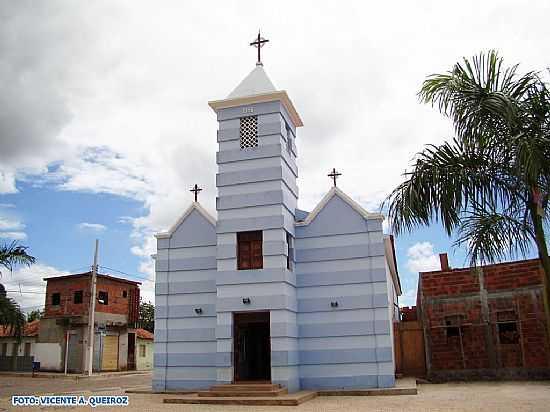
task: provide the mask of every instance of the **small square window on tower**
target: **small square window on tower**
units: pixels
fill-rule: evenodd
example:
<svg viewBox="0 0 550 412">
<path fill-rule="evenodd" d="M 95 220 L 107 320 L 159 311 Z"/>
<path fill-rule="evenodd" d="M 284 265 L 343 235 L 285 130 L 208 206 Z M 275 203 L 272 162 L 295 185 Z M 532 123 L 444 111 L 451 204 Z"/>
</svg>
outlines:
<svg viewBox="0 0 550 412">
<path fill-rule="evenodd" d="M 258 120 L 257 116 L 248 116 L 240 118 L 240 149 L 243 150 L 251 148 L 258 147 Z"/>
</svg>

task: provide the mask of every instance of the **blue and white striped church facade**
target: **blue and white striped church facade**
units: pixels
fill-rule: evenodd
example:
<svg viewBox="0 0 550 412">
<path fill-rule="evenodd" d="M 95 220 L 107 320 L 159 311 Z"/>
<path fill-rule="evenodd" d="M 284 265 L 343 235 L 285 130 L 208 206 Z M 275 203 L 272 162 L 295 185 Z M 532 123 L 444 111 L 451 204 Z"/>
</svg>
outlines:
<svg viewBox="0 0 550 412">
<path fill-rule="evenodd" d="M 313 211 L 307 212 L 298 209 L 296 129 L 303 124 L 286 92 L 276 90 L 259 64 L 226 99 L 210 102 L 219 122 L 216 183 L 218 191 L 216 219 L 195 201 L 168 231 L 157 235 L 155 347 L 153 387 L 157 390 L 196 389 L 255 377 L 284 385 L 291 392 L 301 389 L 390 387 L 394 385 L 393 322 L 397 321 L 396 304 L 400 289 L 392 243 L 382 230 L 383 215 L 368 212 L 336 187 L 331 189 Z M 260 238 L 259 243 L 238 243 L 251 233 Z M 249 324 L 248 315 L 260 319 Z"/>
</svg>

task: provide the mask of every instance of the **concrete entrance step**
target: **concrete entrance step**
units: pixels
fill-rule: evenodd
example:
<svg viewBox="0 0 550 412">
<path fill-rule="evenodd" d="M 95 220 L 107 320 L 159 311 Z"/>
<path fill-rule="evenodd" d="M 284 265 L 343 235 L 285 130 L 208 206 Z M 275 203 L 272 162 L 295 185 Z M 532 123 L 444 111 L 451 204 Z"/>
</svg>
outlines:
<svg viewBox="0 0 550 412">
<path fill-rule="evenodd" d="M 211 387 L 206 391 L 197 392 L 199 397 L 273 397 L 289 393 L 287 389 L 278 384 L 227 384 L 225 385 L 215 385 Z"/>
<path fill-rule="evenodd" d="M 227 405 L 253 405 L 258 406 L 262 405 L 271 406 L 295 406 L 312 399 L 316 397 L 317 393 L 314 391 L 301 391 L 293 394 L 283 394 L 279 396 L 251 396 L 245 397 L 225 396 L 221 397 L 215 396 L 200 396 L 197 394 L 171 398 L 165 398 L 162 402 L 172 404 L 204 404 Z"/>
</svg>

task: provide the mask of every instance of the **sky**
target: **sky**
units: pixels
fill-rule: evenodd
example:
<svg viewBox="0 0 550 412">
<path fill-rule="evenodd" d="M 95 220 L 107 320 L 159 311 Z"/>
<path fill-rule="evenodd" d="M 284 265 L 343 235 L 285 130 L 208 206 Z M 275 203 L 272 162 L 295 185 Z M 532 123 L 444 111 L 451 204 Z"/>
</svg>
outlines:
<svg viewBox="0 0 550 412">
<path fill-rule="evenodd" d="M 420 2 L 208 1 L 50 1 L 0 0 L 0 243 L 18 240 L 38 260 L 33 266 L 2 273 L 1 282 L 26 312 L 44 305 L 44 277 L 88 270 L 92 265 L 95 238 L 100 239 L 99 271 L 141 281 L 144 299 L 154 301 L 154 234 L 170 227 L 192 202 L 191 186 L 196 183 L 204 188 L 199 201 L 215 215 L 216 118 L 206 102 L 224 98 L 254 68 L 256 53 L 249 45 L 259 29 L 270 41 L 263 50 L 264 67 L 277 88 L 288 92 L 304 122 L 297 137 L 301 209 L 312 210 L 331 186 L 327 173 L 334 167 L 343 173 L 338 186 L 370 211 L 378 211 L 381 201 L 400 183 L 415 154 L 427 144 L 438 144 L 453 137 L 452 125 L 436 109 L 418 102 L 417 92 L 427 75 L 448 71 L 460 58 L 496 48 L 509 65 L 521 62 L 519 72 L 546 68 L 550 54 L 549 1 L 424 1 Z M 414 305 L 418 271 L 439 269 L 438 253 L 449 252 L 451 266 L 466 265 L 465 251 L 451 247 L 452 240 L 436 224 L 396 238 L 398 267 L 403 287 L 402 305 Z"/>
</svg>

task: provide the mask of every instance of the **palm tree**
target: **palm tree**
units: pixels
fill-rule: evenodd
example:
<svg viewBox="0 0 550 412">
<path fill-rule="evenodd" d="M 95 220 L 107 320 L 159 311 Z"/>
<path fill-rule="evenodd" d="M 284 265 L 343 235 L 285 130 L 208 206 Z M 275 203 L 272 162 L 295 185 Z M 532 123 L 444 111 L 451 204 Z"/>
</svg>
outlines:
<svg viewBox="0 0 550 412">
<path fill-rule="evenodd" d="M 0 325 L 10 330 L 13 335 L 20 337 L 25 323 L 25 317 L 16 302 L 6 296 L 6 291 L 3 285 L 0 283 Z M 0 265 L 11 272 L 16 265 L 24 265 L 29 266 L 35 262 L 35 258 L 27 253 L 27 247 L 19 245 L 15 241 L 10 244 L 0 245 Z"/>
<path fill-rule="evenodd" d="M 448 73 L 431 75 L 424 81 L 419 94 L 421 101 L 437 107 L 441 113 L 452 120 L 456 136 L 452 141 L 437 145 L 429 145 L 418 153 L 410 171 L 405 172 L 405 181 L 395 188 L 385 201 L 392 229 L 397 234 L 434 222 L 440 222 L 449 236 L 456 235 L 454 245 L 466 245 L 472 265 L 494 262 L 510 256 L 525 256 L 535 245 L 543 268 L 546 288 L 545 306 L 548 314 L 548 285 L 550 281 L 550 261 L 545 235 L 545 226 L 550 222 L 550 94 L 548 86 L 535 71 L 521 75 L 517 73 L 518 64 L 504 69 L 503 61 L 494 50 L 457 63 Z"/>
</svg>

